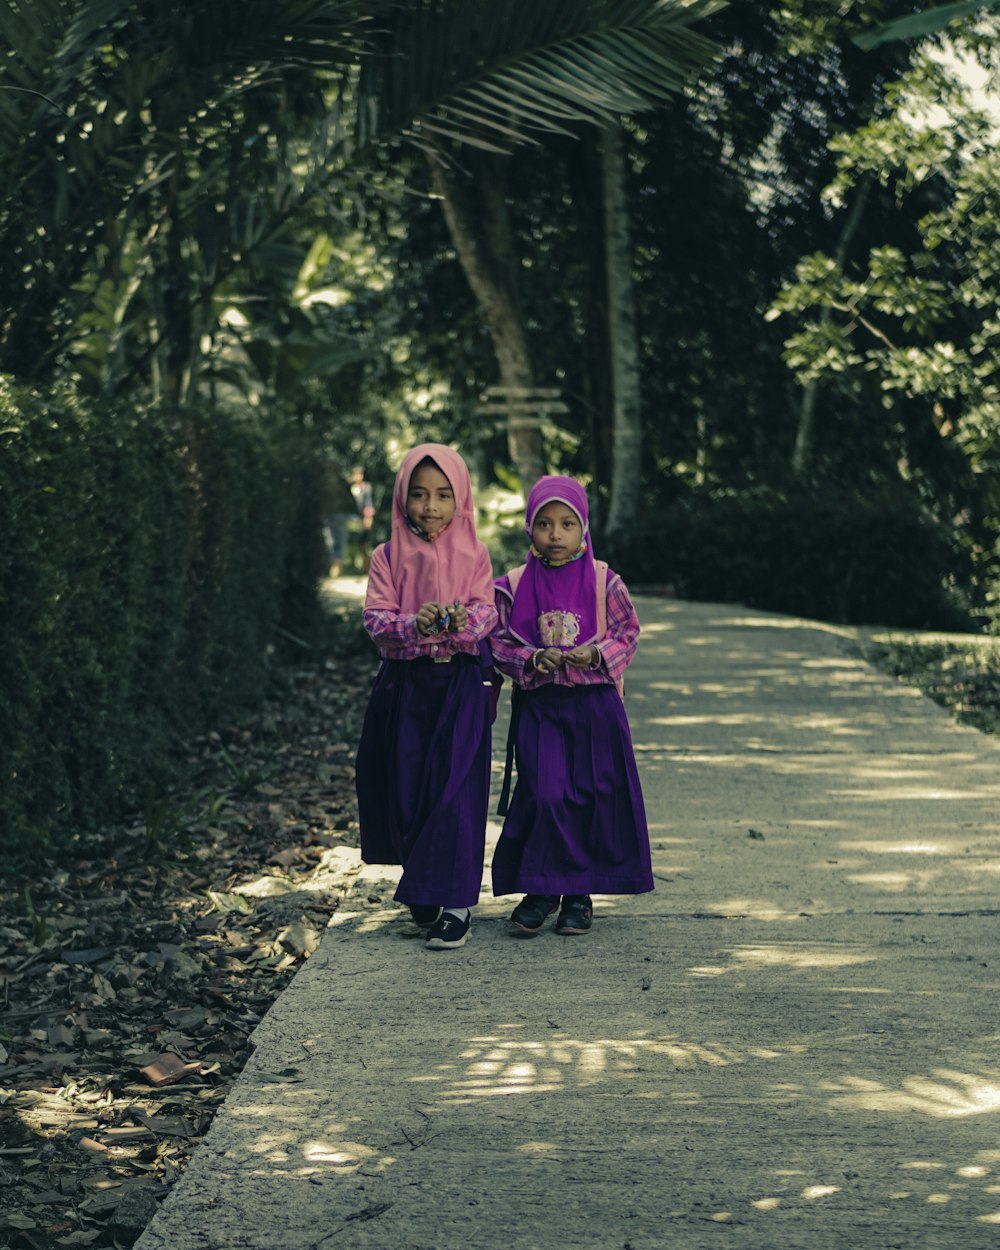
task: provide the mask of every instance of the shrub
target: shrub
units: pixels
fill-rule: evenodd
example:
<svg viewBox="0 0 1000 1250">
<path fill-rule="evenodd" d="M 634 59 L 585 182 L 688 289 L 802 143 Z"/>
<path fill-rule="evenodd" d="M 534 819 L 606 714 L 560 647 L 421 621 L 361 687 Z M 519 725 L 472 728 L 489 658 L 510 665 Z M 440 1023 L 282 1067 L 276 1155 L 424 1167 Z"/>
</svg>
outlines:
<svg viewBox="0 0 1000 1250">
<path fill-rule="evenodd" d="M 286 430 L 268 428 L 260 419 L 218 411 L 178 414 L 120 409 L 96 411 L 66 388 L 47 395 L 0 381 L 0 695 L 0 842 L 29 835 L 51 837 L 114 817 L 126 797 L 167 776 L 177 743 L 228 706 L 257 697 L 266 679 L 275 628 L 282 614 L 305 454 Z"/>
<path fill-rule="evenodd" d="M 915 500 L 904 492 L 884 492 L 874 496 L 852 495 L 827 489 L 821 492 L 692 495 L 667 508 L 655 518 L 646 517 L 634 539 L 614 555 L 614 564 L 631 584 L 669 584 L 681 598 L 727 602 L 842 623 L 957 629 L 971 628 L 970 610 L 958 588 L 969 584 L 972 568 L 954 536 L 920 509 Z"/>
</svg>

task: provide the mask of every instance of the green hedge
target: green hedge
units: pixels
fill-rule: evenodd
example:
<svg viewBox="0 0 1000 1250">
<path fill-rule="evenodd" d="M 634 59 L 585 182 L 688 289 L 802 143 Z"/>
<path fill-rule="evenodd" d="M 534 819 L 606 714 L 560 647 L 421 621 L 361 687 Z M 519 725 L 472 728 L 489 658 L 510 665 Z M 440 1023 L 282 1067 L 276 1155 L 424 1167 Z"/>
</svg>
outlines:
<svg viewBox="0 0 1000 1250">
<path fill-rule="evenodd" d="M 0 378 L 0 836 L 0 842 L 60 837 L 112 818 L 150 783 L 162 785 L 178 745 L 226 708 L 259 696 L 285 604 L 318 569 L 309 567 L 301 532 L 312 470 L 309 456 L 290 432 L 249 416 L 216 411 L 170 415 L 148 411 L 93 409 L 68 390 L 48 395 L 14 387 Z"/>
<path fill-rule="evenodd" d="M 888 491 L 866 496 L 828 488 L 816 492 L 692 495 L 643 520 L 640 532 L 612 557 L 628 583 L 668 585 L 682 598 L 714 602 L 736 602 L 753 607 L 834 622 L 961 630 L 976 628 L 962 588 L 972 585 L 972 564 L 953 533 L 929 518 L 910 494 Z"/>
</svg>

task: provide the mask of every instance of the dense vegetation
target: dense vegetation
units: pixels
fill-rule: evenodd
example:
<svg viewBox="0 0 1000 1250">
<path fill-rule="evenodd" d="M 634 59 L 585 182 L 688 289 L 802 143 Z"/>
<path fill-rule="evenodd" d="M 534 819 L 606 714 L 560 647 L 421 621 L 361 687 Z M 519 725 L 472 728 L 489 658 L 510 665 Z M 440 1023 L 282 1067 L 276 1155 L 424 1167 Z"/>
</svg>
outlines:
<svg viewBox="0 0 1000 1250">
<path fill-rule="evenodd" d="M 1000 509 L 997 472 L 998 124 L 968 90 L 970 69 L 995 78 L 999 53 L 994 5 L 970 6 L 949 27 L 931 16 L 896 39 L 878 27 L 921 8 L 901 0 L 796 0 L 774 8 L 740 0 L 584 0 L 576 6 L 436 0 L 417 6 L 386 0 L 217 0 L 158 7 L 141 0 L 20 0 L 0 8 L 0 145 L 5 173 L 0 225 L 0 842 L 66 838 L 169 783 L 175 748 L 234 704 L 258 698 L 280 648 L 307 646 L 324 555 L 320 535 L 322 465 L 366 464 L 382 513 L 399 449 L 419 438 L 455 441 L 476 469 L 487 537 L 498 554 L 517 546 L 517 490 L 533 465 L 578 473 L 590 483 L 602 548 L 632 581 L 840 621 L 992 631 Z M 498 422 L 480 411 L 486 386 L 559 392 L 538 423 Z"/>
</svg>

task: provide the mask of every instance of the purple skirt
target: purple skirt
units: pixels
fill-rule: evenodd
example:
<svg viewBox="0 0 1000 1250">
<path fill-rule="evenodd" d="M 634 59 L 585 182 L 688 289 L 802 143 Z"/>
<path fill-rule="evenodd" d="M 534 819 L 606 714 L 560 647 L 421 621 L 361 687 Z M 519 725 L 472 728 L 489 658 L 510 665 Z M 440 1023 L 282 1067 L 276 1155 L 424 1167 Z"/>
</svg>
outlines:
<svg viewBox="0 0 1000 1250">
<path fill-rule="evenodd" d="M 427 660 L 383 661 L 372 687 L 356 759 L 356 782 L 361 833 L 361 856 L 365 863 L 401 864 L 404 870 L 394 897 L 402 903 L 465 907 L 477 903 L 482 882 L 490 776 L 491 726 L 489 698 L 476 657 L 460 657 L 441 665 Z"/>
<path fill-rule="evenodd" d="M 497 895 L 519 892 L 553 894 L 634 894 L 653 890 L 649 840 L 643 800 L 628 723 L 621 698 L 613 685 L 593 685 L 570 687 L 550 685 L 517 694 L 519 705 L 515 742 L 517 784 L 492 863 L 493 889 Z"/>
</svg>

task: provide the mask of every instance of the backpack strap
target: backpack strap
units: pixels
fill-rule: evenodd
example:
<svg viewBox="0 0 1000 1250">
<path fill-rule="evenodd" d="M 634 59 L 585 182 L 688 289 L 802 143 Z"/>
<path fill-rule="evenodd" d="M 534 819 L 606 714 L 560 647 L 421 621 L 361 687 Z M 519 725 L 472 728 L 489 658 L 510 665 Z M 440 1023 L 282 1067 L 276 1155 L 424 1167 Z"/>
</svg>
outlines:
<svg viewBox="0 0 1000 1250">
<path fill-rule="evenodd" d="M 594 561 L 597 574 L 597 640 L 603 639 L 607 633 L 607 582 L 609 570 L 608 564 L 603 561 Z M 614 684 L 621 698 L 624 699 L 624 680 L 620 677 L 614 680 Z"/>
<path fill-rule="evenodd" d="M 607 578 L 609 567 L 605 561 L 595 561 L 595 568 L 597 576 L 596 586 L 597 608 L 597 640 L 603 639 L 607 632 L 607 609 L 606 605 L 607 587 Z"/>
<path fill-rule="evenodd" d="M 510 588 L 510 593 L 512 598 L 516 594 L 518 585 L 527 566 L 523 564 L 507 572 L 507 576 Z"/>
</svg>

